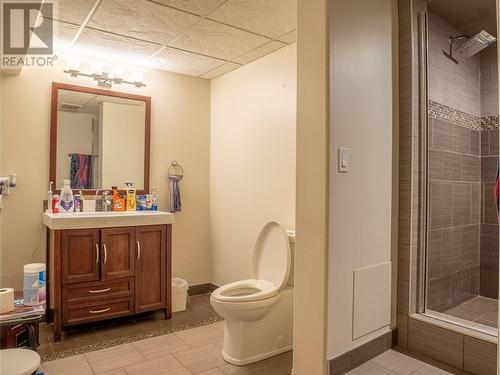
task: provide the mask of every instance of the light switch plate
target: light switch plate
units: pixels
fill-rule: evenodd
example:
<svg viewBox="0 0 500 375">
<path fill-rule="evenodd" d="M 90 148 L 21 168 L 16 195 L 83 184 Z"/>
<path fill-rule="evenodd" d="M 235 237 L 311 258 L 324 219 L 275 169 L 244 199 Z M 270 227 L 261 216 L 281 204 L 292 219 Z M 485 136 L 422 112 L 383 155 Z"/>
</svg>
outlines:
<svg viewBox="0 0 500 375">
<path fill-rule="evenodd" d="M 338 172 L 341 173 L 347 173 L 349 170 L 349 152 L 348 148 L 342 147 L 341 146 L 338 150 Z"/>
</svg>

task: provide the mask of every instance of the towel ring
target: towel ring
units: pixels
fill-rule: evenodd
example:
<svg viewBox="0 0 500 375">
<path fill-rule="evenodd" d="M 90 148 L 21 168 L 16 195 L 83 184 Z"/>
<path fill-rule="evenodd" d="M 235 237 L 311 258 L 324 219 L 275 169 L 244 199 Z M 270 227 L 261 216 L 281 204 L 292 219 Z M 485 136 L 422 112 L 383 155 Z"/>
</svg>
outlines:
<svg viewBox="0 0 500 375">
<path fill-rule="evenodd" d="M 176 160 L 172 161 L 169 167 L 167 172 L 169 176 L 174 176 L 179 178 L 180 181 L 183 177 L 184 172 L 183 168 Z M 180 170 L 180 174 L 173 173 L 175 170 L 176 169 Z"/>
</svg>

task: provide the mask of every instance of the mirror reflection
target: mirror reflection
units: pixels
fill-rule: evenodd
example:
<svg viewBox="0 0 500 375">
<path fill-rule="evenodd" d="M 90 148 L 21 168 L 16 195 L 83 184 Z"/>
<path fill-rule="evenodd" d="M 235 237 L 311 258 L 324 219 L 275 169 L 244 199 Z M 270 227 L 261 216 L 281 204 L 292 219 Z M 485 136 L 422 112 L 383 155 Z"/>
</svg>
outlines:
<svg viewBox="0 0 500 375">
<path fill-rule="evenodd" d="M 145 123 L 145 103 L 141 101 L 110 96 L 59 89 L 58 94 L 57 117 L 57 148 L 56 185 L 57 189 L 61 189 L 63 180 L 70 180 L 71 188 L 83 190 L 90 189 L 109 189 L 113 186 L 123 187 L 127 183 L 132 183 L 135 188 L 144 189 Z"/>
</svg>

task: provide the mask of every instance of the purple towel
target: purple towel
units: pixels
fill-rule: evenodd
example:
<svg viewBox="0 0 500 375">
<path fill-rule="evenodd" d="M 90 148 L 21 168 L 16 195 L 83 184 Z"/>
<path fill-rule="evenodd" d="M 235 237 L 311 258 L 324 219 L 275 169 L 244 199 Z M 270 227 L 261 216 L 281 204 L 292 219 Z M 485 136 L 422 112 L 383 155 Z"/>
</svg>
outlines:
<svg viewBox="0 0 500 375">
<path fill-rule="evenodd" d="M 82 154 L 77 154 L 75 153 L 71 155 L 71 164 L 70 175 L 71 185 L 72 189 L 92 189 L 92 155 Z"/>
</svg>

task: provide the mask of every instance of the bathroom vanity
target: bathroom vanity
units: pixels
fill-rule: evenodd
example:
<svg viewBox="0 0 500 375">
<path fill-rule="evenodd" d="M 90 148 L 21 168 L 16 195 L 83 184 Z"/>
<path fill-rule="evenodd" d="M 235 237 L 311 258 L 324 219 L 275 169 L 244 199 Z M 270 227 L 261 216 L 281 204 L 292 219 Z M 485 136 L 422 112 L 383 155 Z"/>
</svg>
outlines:
<svg viewBox="0 0 500 375">
<path fill-rule="evenodd" d="M 48 229 L 47 263 L 48 267 L 48 296 L 49 318 L 54 324 L 54 341 L 60 341 L 62 330 L 66 327 L 136 314 L 149 311 L 164 310 L 166 319 L 171 316 L 171 228 L 173 221 L 173 213 L 158 212 L 134 212 L 128 213 L 106 212 L 67 214 L 43 214 L 43 221 Z"/>
<path fill-rule="evenodd" d="M 61 181 L 69 180 L 73 194 L 81 193 L 85 200 L 96 200 L 100 191 L 101 211 L 108 212 L 43 213 L 42 220 L 47 229 L 47 282 L 48 319 L 54 323 L 55 341 L 60 340 L 62 331 L 66 327 L 132 315 L 149 311 L 164 310 L 166 319 L 171 316 L 171 245 L 173 214 L 159 211 L 107 211 L 109 191 L 115 186 L 133 186 L 137 194 L 150 194 L 150 146 L 151 98 L 127 93 L 53 82 L 52 86 L 49 181 L 55 188 L 54 194 L 60 194 Z"/>
</svg>

